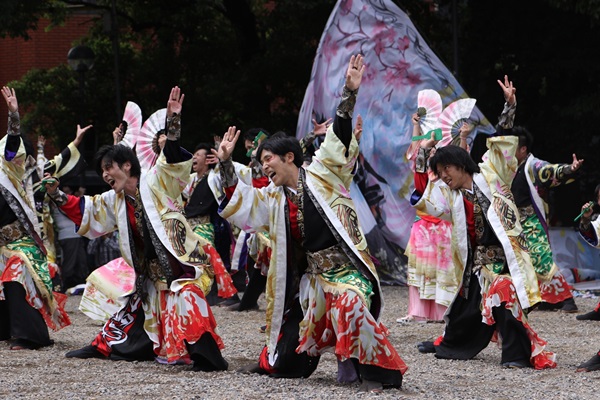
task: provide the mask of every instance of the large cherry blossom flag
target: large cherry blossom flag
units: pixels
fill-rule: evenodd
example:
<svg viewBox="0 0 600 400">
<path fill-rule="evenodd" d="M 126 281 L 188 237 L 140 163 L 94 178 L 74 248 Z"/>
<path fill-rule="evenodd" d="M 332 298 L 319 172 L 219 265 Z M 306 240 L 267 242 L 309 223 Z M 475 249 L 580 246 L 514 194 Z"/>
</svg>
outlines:
<svg viewBox="0 0 600 400">
<path fill-rule="evenodd" d="M 411 114 L 416 112 L 418 92 L 424 89 L 433 89 L 439 93 L 445 106 L 457 99 L 468 97 L 451 73 L 427 45 L 407 15 L 390 0 L 338 0 L 323 33 L 314 62 L 310 80 L 299 117 L 297 133 L 299 139 L 312 130 L 312 117 L 321 120 L 334 116 L 339 99 L 350 55 L 359 53 L 365 56 L 366 71 L 360 89 L 354 115 L 360 114 L 364 121 L 361 143 L 361 162 L 366 172 L 366 186 L 369 193 L 363 193 L 364 201 L 358 202 L 357 207 L 368 207 L 375 220 L 370 223 L 362 222 L 364 231 L 369 237 L 368 225 L 381 230 L 386 239 L 402 249 L 406 247 L 415 213 L 408 203 L 413 181 L 411 166 L 405 157 L 412 133 Z M 477 126 L 474 133 L 493 133 L 493 127 L 476 107 L 470 118 Z M 398 265 L 403 262 L 396 257 L 389 258 L 386 263 Z M 372 253 L 383 253 L 379 248 Z"/>
</svg>

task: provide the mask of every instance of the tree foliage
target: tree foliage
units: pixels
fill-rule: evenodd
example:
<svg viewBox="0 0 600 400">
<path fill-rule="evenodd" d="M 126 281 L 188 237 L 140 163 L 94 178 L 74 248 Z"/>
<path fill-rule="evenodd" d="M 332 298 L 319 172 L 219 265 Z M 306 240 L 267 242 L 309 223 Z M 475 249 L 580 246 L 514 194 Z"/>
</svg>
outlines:
<svg viewBox="0 0 600 400">
<path fill-rule="evenodd" d="M 50 0 L 46 1 L 32 0 L 2 0 L 2 12 L 0 15 L 0 37 L 10 37 L 14 38 L 19 37 L 26 39 L 30 39 L 29 32 L 38 28 L 38 23 L 41 18 L 46 18 L 50 20 L 52 26 L 63 22 L 68 13 L 67 3 L 59 0 Z"/>
<path fill-rule="evenodd" d="M 96 52 L 96 65 L 85 77 L 85 102 L 81 101 L 77 75 L 65 65 L 46 71 L 31 71 L 16 85 L 24 110 L 24 125 L 28 130 L 56 138 L 60 146 L 64 146 L 75 132 L 75 124 L 82 120 L 95 124 L 94 140 L 101 144 L 110 141 L 110 133 L 119 120 L 126 101 L 136 101 L 146 116 L 164 106 L 170 87 L 178 84 L 186 94 L 183 119 L 183 140 L 187 148 L 223 132 L 229 124 L 244 129 L 261 127 L 270 131 L 284 130 L 293 134 L 319 40 L 335 0 L 238 0 L 170 1 L 124 0 L 115 1 L 118 27 L 121 104 L 115 105 L 115 55 L 109 21 L 113 0 L 61 1 L 8 0 L 3 7 L 0 28 L 0 36 L 27 37 L 28 30 L 36 28 L 39 17 L 48 17 L 55 25 L 80 6 L 97 11 L 97 24 L 82 41 Z M 422 1 L 396 0 L 397 5 L 407 11 L 431 47 L 452 70 L 454 62 L 453 33 L 453 12 L 457 15 L 458 63 L 457 78 L 492 122 L 503 107 L 496 81 L 507 73 L 518 89 L 517 124 L 527 126 L 536 138 L 535 152 L 538 157 L 556 162 L 570 162 L 572 152 L 586 159 L 578 188 L 581 194 L 573 198 L 573 189 L 557 190 L 557 204 L 573 214 L 600 179 L 598 122 L 600 114 L 599 68 L 598 63 L 600 2 L 596 0 L 558 0 L 502 1 L 454 0 Z"/>
</svg>

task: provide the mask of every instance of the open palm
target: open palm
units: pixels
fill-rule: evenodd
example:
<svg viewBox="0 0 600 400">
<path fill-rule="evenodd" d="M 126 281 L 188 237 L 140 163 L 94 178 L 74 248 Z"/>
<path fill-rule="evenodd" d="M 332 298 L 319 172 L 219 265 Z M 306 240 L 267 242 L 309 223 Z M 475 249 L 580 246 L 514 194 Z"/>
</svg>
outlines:
<svg viewBox="0 0 600 400">
<path fill-rule="evenodd" d="M 215 154 L 219 160 L 224 161 L 230 158 L 238 139 L 240 135 L 240 130 L 236 130 L 236 126 L 230 126 L 223 136 L 220 144 L 218 149 Z"/>
</svg>

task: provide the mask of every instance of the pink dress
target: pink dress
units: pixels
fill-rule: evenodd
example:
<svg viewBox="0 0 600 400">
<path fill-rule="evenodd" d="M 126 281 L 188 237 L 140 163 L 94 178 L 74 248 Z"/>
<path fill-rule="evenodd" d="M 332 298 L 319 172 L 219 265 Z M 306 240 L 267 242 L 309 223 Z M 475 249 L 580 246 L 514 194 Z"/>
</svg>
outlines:
<svg viewBox="0 0 600 400">
<path fill-rule="evenodd" d="M 417 320 L 426 320 L 437 321 L 441 320 L 447 308 L 454 298 L 460 279 L 454 267 L 451 255 L 451 223 L 425 214 L 418 214 L 415 222 L 412 227 L 408 245 L 405 253 L 408 258 L 408 269 L 409 301 L 408 316 L 412 317 Z"/>
</svg>

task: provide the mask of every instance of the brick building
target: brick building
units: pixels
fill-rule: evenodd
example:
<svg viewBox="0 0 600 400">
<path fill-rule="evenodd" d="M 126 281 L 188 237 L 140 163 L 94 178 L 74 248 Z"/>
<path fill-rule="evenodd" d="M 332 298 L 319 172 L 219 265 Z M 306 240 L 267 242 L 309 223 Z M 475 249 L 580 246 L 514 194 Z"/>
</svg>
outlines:
<svg viewBox="0 0 600 400">
<path fill-rule="evenodd" d="M 2 61 L 0 65 L 0 85 L 5 85 L 9 82 L 19 79 L 32 68 L 45 69 L 52 68 L 67 62 L 67 53 L 76 40 L 86 35 L 93 22 L 93 18 L 97 18 L 97 14 L 83 13 L 77 13 L 70 16 L 63 26 L 55 27 L 46 32 L 49 22 L 46 20 L 40 20 L 36 31 L 29 32 L 30 40 L 6 38 L 0 40 L 0 54 Z M 0 122 L 0 132 L 6 132 L 6 117 L 1 117 Z M 0 115 L 7 115 L 6 103 L 2 100 L 0 108 Z"/>
<path fill-rule="evenodd" d="M 48 69 L 67 63 L 67 53 L 77 40 L 85 36 L 98 16 L 98 12 L 79 11 L 72 13 L 63 26 L 55 27 L 47 31 L 49 20 L 40 20 L 36 31 L 29 31 L 30 40 L 26 40 L 19 38 L 0 38 L 0 56 L 2 60 L 0 64 L 0 85 L 4 86 L 9 82 L 21 79 L 25 73 L 32 69 Z M 96 171 L 86 170 L 82 176 L 75 178 L 70 182 L 63 182 L 76 188 L 80 186 L 86 186 L 89 194 L 95 194 L 109 187 L 97 176 Z M 0 102 L 0 137 L 4 136 L 7 129 L 7 108 L 3 98 Z M 50 157 L 61 151 L 48 142 L 46 146 L 46 156 Z"/>
</svg>

